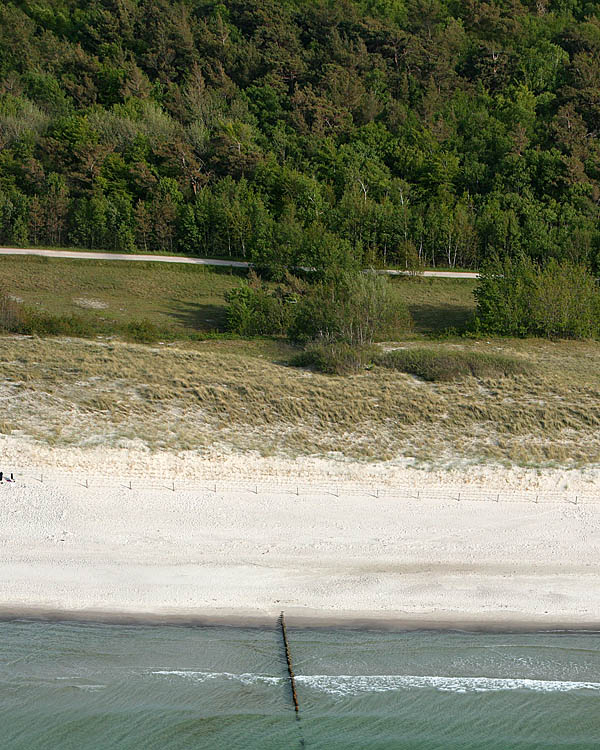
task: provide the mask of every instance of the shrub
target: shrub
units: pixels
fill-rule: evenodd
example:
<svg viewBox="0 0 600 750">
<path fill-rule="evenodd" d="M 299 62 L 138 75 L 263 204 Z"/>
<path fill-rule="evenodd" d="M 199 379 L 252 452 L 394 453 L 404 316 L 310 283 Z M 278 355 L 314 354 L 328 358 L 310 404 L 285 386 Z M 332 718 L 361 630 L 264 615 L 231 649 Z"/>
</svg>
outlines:
<svg viewBox="0 0 600 750">
<path fill-rule="evenodd" d="M 335 281 L 321 281 L 311 285 L 287 274 L 283 285 L 270 289 L 252 272 L 247 282 L 228 293 L 227 327 L 229 331 L 242 336 L 287 334 L 292 341 L 299 343 L 314 341 L 344 341 L 354 346 L 363 346 L 410 329 L 412 322 L 407 307 L 396 295 L 386 276 L 373 273 L 344 273 Z"/>
<path fill-rule="evenodd" d="M 596 281 L 585 267 L 568 263 L 560 264 L 552 259 L 541 272 L 536 275 L 531 304 L 533 331 L 543 336 L 581 339 L 598 337 L 600 333 L 600 296 Z"/>
<path fill-rule="evenodd" d="M 130 321 L 123 326 L 123 332 L 126 338 L 132 341 L 140 343 L 153 343 L 159 340 L 170 337 L 151 321 L 146 319 L 136 321 Z"/>
<path fill-rule="evenodd" d="M 491 334 L 517 336 L 535 335 L 548 337 L 581 338 L 596 338 L 600 333 L 600 295 L 594 278 L 584 266 L 551 260 L 542 268 L 528 258 L 522 257 L 517 259 L 492 260 L 483 270 L 478 287 L 475 291 L 477 306 L 475 325 L 478 331 Z"/>
<path fill-rule="evenodd" d="M 471 376 L 479 378 L 495 378 L 528 373 L 530 368 L 523 360 L 503 355 L 469 351 L 456 351 L 422 348 L 411 348 L 391 351 L 381 355 L 376 360 L 376 364 L 389 368 L 412 374 L 427 381 L 438 382 L 454 381 Z"/>
<path fill-rule="evenodd" d="M 244 283 L 239 287 L 230 291 L 226 297 L 228 305 L 227 314 L 227 326 L 228 330 L 241 336 L 268 335 L 280 335 L 286 332 L 292 316 L 291 296 L 282 288 L 272 290 L 267 287 L 255 276 L 251 275 L 249 282 Z"/>
<path fill-rule="evenodd" d="M 288 330 L 288 335 L 292 341 L 303 343 L 316 340 L 333 341 L 342 341 L 354 346 L 365 346 L 376 340 L 390 338 L 411 328 L 412 322 L 407 307 L 394 293 L 387 276 L 371 272 L 367 273 L 344 274 L 335 282 L 316 284 L 300 299 L 292 322 Z"/>
<path fill-rule="evenodd" d="M 309 344 L 304 350 L 292 358 L 291 365 L 299 367 L 310 367 L 323 373 L 340 375 L 349 374 L 363 368 L 373 360 L 373 352 L 371 348 L 352 345 L 346 342 L 322 342 Z"/>
</svg>

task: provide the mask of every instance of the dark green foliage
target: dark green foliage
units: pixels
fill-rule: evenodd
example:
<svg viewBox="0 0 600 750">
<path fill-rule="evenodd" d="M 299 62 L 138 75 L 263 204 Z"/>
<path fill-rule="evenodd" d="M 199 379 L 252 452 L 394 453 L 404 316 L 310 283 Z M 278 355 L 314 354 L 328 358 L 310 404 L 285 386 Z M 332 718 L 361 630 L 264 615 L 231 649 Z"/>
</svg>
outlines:
<svg viewBox="0 0 600 750">
<path fill-rule="evenodd" d="M 600 292 L 597 281 L 584 266 L 565 261 L 561 262 L 552 259 L 542 266 L 526 257 L 497 259 L 486 264 L 475 293 L 477 303 L 476 328 L 479 332 L 510 336 L 522 336 L 531 335 L 581 339 L 598 337 L 600 333 Z"/>
<path fill-rule="evenodd" d="M 248 258 L 280 280 L 286 268 L 308 266 L 327 276 L 333 267 L 438 265 L 476 267 L 494 254 L 600 264 L 599 88 L 600 14 L 597 3 L 569 0 L 492 0 L 485 2 L 446 0 L 280 0 L 224 0 L 11 0 L 0 4 L 0 244 L 71 245 L 128 251 L 173 252 Z"/>
<path fill-rule="evenodd" d="M 227 326 L 229 331 L 241 336 L 272 335 L 281 335 L 286 332 L 293 316 L 293 304 L 297 301 L 291 289 L 283 287 L 269 288 L 251 271 L 248 282 L 242 282 L 241 286 L 227 293 L 226 298 L 228 304 L 227 311 Z"/>
<path fill-rule="evenodd" d="M 411 318 L 406 306 L 394 291 L 388 277 L 370 272 L 341 274 L 338 279 L 307 284 L 288 274 L 285 283 L 272 289 L 252 273 L 249 281 L 228 293 L 228 330 L 242 336 L 286 334 L 294 343 L 321 342 L 344 342 L 352 346 L 363 346 L 404 333 L 411 328 Z"/>
<path fill-rule="evenodd" d="M 239 288 L 233 290 L 227 294 L 228 307 L 227 312 L 227 320 L 228 330 L 242 336 L 271 335 L 285 334 L 290 317 L 290 306 L 283 298 L 263 287 L 255 287 L 245 284 Z"/>
<path fill-rule="evenodd" d="M 146 319 L 138 321 L 134 321 L 127 323 L 123 326 L 123 331 L 124 337 L 131 341 L 142 343 L 152 343 L 161 339 L 164 333 L 153 322 Z M 169 338 L 168 333 L 166 338 Z"/>
<path fill-rule="evenodd" d="M 427 381 L 442 382 L 459 380 L 470 376 L 483 379 L 490 379 L 528 373 L 531 369 L 525 362 L 514 357 L 470 351 L 453 351 L 445 349 L 410 348 L 394 350 L 378 356 L 375 360 L 376 364 L 387 368 L 409 373 Z"/>
<path fill-rule="evenodd" d="M 476 327 L 479 331 L 503 335 L 523 336 L 527 334 L 531 325 L 530 295 L 535 283 L 535 268 L 532 262 L 523 257 L 515 259 L 508 257 L 502 260 L 498 259 L 488 262 L 482 270 L 478 285 L 474 293 L 477 301 L 477 310 Z"/>
</svg>

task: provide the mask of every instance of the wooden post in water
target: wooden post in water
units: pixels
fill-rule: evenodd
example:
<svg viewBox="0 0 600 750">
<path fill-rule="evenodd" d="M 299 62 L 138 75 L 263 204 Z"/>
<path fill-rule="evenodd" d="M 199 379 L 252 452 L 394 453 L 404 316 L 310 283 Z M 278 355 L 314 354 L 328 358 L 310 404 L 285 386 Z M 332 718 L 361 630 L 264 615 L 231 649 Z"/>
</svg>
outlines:
<svg viewBox="0 0 600 750">
<path fill-rule="evenodd" d="M 296 689 L 295 679 L 287 634 L 284 613 L 283 610 L 280 615 L 279 620 L 284 648 L 285 655 L 288 671 L 294 708 L 296 713 L 296 716 L 299 720 L 299 706 Z"/>
</svg>

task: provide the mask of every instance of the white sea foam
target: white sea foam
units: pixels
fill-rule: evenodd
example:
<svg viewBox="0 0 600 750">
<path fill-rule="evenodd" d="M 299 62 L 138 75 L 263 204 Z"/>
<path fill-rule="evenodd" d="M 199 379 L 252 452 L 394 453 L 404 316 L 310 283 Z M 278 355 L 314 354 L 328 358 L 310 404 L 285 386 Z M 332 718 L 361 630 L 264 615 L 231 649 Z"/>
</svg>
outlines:
<svg viewBox="0 0 600 750">
<path fill-rule="evenodd" d="M 432 688 L 443 692 L 472 693 L 524 690 L 538 692 L 568 692 L 580 690 L 600 691 L 600 683 L 552 680 L 540 680 L 520 678 L 464 677 L 398 675 L 296 675 L 296 682 L 311 689 L 337 696 L 350 696 L 365 693 L 373 693 L 424 688 Z M 251 673 L 236 674 L 227 672 L 211 672 L 184 670 L 161 670 L 151 672 L 156 675 L 168 675 L 182 677 L 197 682 L 204 682 L 214 679 L 224 679 L 238 681 L 245 685 L 262 684 L 275 685 L 288 680 L 284 678 Z"/>
<path fill-rule="evenodd" d="M 380 692 L 420 688 L 432 688 L 443 692 L 470 693 L 516 690 L 529 690 L 537 692 L 568 692 L 576 690 L 593 690 L 600 691 L 600 683 L 512 678 L 468 677 L 395 675 L 360 675 L 356 676 L 344 675 L 335 676 L 325 675 L 315 675 L 311 676 L 297 676 L 296 681 L 311 688 L 334 695 L 356 695 L 361 693 Z"/>
<path fill-rule="evenodd" d="M 225 679 L 237 681 L 247 685 L 259 683 L 270 684 L 277 684 L 282 678 L 265 675 L 250 673 L 245 673 L 237 674 L 226 672 L 211 672 L 187 670 L 158 670 L 151 673 L 155 675 L 168 675 L 182 677 L 197 682 L 203 682 L 214 679 Z"/>
</svg>

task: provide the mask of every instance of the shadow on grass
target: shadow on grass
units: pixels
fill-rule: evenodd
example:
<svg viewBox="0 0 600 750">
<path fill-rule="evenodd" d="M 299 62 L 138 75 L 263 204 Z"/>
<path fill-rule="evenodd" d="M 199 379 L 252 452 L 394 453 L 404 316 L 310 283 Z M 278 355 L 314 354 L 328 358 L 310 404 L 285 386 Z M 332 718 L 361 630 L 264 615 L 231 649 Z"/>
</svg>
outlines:
<svg viewBox="0 0 600 750">
<path fill-rule="evenodd" d="M 185 328 L 202 331 L 213 331 L 224 332 L 226 329 L 226 308 L 224 305 L 208 304 L 196 304 L 180 300 L 174 300 L 167 313 L 172 318 Z"/>
<path fill-rule="evenodd" d="M 415 330 L 420 333 L 439 332 L 449 328 L 454 328 L 460 331 L 465 330 L 473 315 L 473 308 L 469 306 L 436 303 L 436 304 L 417 304 L 409 304 L 409 310 L 414 321 Z"/>
</svg>

